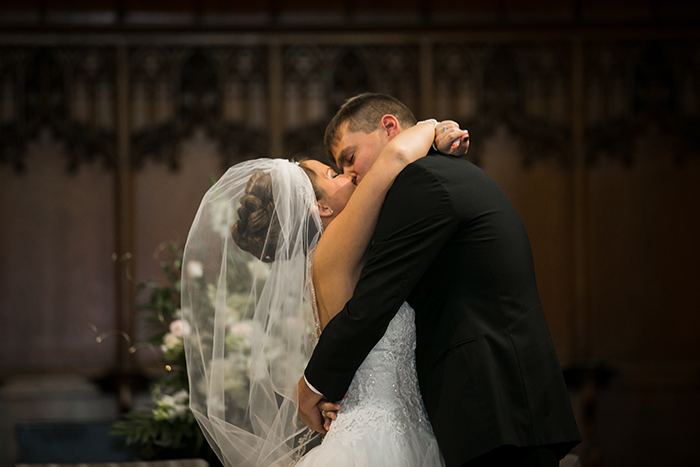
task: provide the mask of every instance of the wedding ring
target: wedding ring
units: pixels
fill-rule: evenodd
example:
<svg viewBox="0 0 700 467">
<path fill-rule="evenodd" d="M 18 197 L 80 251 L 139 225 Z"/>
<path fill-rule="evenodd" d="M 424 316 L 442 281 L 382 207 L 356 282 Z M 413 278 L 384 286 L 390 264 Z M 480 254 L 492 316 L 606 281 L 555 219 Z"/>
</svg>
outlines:
<svg viewBox="0 0 700 467">
<path fill-rule="evenodd" d="M 443 125 L 441 128 L 443 132 L 445 132 L 447 128 L 446 129 L 446 125 Z"/>
</svg>

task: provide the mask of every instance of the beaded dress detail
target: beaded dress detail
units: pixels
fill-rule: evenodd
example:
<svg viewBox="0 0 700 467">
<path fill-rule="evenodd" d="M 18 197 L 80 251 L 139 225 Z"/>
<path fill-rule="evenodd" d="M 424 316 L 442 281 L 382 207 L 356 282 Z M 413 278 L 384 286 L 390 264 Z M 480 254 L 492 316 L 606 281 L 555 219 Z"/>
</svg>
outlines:
<svg viewBox="0 0 700 467">
<path fill-rule="evenodd" d="M 321 445 L 311 450 L 302 458 L 296 467 L 345 466 L 363 466 L 440 467 L 444 465 L 419 392 L 415 361 L 415 348 L 416 344 L 414 310 L 405 302 L 391 322 L 385 334 L 368 355 L 357 371 L 348 390 L 348 397 L 341 402 L 341 409 Z"/>
</svg>

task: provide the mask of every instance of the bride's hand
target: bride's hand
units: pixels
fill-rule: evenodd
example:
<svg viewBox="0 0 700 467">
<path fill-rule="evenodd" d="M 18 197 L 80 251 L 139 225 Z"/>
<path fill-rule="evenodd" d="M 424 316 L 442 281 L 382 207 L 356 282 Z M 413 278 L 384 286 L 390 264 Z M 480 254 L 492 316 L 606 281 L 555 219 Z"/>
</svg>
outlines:
<svg viewBox="0 0 700 467">
<path fill-rule="evenodd" d="M 469 132 L 466 130 L 462 130 L 456 122 L 449 120 L 445 120 L 437 124 L 435 128 L 435 144 L 437 148 L 441 153 L 460 157 L 465 156 L 469 148 Z"/>
<path fill-rule="evenodd" d="M 331 422 L 337 418 L 337 412 L 341 409 L 340 404 L 335 403 L 331 402 L 326 399 L 322 399 L 317 405 L 318 408 L 323 418 L 323 425 L 327 432 L 330 428 Z"/>
</svg>

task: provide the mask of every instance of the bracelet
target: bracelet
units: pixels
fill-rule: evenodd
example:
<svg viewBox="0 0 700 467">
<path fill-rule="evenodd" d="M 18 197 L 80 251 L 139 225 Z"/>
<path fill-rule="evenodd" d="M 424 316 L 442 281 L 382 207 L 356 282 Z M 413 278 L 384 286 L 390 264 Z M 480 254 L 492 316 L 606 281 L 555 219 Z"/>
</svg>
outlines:
<svg viewBox="0 0 700 467">
<path fill-rule="evenodd" d="M 433 118 L 434 119 L 428 119 L 421 121 L 417 122 L 417 124 L 428 122 L 432 122 L 434 125 L 434 129 L 437 127 L 438 123 L 438 121 L 437 120 Z M 432 145 L 432 149 L 437 152 L 440 152 L 437 148 L 435 144 L 435 137 L 434 137 Z"/>
<path fill-rule="evenodd" d="M 439 122 L 435 119 L 427 119 L 417 122 L 416 124 L 426 123 L 427 122 L 431 122 L 434 124 L 434 128 L 436 128 L 438 123 Z"/>
</svg>

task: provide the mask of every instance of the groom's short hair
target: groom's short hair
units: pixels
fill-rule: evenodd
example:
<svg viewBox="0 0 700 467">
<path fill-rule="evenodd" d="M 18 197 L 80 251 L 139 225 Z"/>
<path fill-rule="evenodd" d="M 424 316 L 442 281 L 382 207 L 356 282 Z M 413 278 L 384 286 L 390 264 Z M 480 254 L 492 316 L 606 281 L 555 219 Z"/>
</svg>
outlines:
<svg viewBox="0 0 700 467">
<path fill-rule="evenodd" d="M 344 123 L 348 121 L 348 131 L 353 132 L 361 131 L 369 134 L 376 130 L 382 117 L 387 114 L 394 115 L 403 129 L 414 126 L 417 120 L 409 108 L 397 99 L 389 95 L 377 93 L 364 93 L 348 99 L 341 107 L 326 128 L 324 139 L 324 148 L 327 156 L 332 165 L 336 165 L 333 155 L 332 149 L 340 140 L 339 129 Z"/>
</svg>

